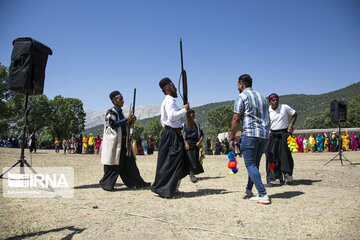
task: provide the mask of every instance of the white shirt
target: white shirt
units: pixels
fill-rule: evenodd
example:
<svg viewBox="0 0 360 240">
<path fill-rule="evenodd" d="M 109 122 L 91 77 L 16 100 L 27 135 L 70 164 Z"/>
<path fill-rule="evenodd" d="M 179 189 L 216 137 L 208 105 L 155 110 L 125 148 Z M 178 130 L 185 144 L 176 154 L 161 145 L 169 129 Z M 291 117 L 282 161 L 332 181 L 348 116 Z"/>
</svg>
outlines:
<svg viewBox="0 0 360 240">
<path fill-rule="evenodd" d="M 183 109 L 179 110 L 175 100 L 172 96 L 168 95 L 166 95 L 161 105 L 161 116 L 160 120 L 163 127 L 166 125 L 173 128 L 182 128 L 182 123 L 181 118 L 185 116 L 186 112 L 186 109 L 182 108 Z"/>
<path fill-rule="evenodd" d="M 289 116 L 293 116 L 294 115 L 296 111 L 287 105 L 285 104 L 279 104 L 277 109 L 275 110 L 272 109 L 270 105 L 269 107 L 270 125 L 270 129 L 272 130 L 276 130 L 287 129 L 289 124 Z"/>
</svg>

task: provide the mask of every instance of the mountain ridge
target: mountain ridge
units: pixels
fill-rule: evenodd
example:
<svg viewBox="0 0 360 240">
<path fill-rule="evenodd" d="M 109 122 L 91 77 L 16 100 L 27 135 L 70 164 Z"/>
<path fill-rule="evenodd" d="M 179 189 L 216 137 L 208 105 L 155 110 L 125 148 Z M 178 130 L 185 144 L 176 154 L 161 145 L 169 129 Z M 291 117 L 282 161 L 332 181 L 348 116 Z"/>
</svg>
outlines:
<svg viewBox="0 0 360 240">
<path fill-rule="evenodd" d="M 298 117 L 295 126 L 296 129 L 307 129 L 306 124 L 314 117 L 322 113 L 327 109 L 330 108 L 330 102 L 335 99 L 340 100 L 344 100 L 348 101 L 355 96 L 359 96 L 360 90 L 360 81 L 343 88 L 326 93 L 320 94 L 291 94 L 283 95 L 279 96 L 280 103 L 288 105 L 297 111 Z M 205 133 L 208 127 L 207 120 L 207 113 L 211 110 L 221 106 L 234 105 L 234 100 L 227 101 L 210 103 L 199 106 L 193 108 L 196 113 L 196 119 L 201 125 Z M 87 133 L 92 132 L 97 132 L 97 134 L 102 134 L 103 128 L 103 124 L 102 124 L 86 130 Z M 149 118 L 139 119 L 142 124 L 146 127 L 146 123 L 151 120 L 155 118 L 160 118 L 160 113 Z M 160 106 L 159 109 L 160 112 Z"/>
</svg>

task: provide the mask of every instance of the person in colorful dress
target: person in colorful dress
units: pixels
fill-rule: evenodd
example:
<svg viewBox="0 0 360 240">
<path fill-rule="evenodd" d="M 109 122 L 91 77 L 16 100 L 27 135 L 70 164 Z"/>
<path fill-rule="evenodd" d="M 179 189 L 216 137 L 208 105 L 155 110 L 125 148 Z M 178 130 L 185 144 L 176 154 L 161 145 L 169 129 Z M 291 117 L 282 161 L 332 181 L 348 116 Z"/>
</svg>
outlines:
<svg viewBox="0 0 360 240">
<path fill-rule="evenodd" d="M 59 153 L 60 148 L 60 144 L 61 144 L 59 139 L 56 139 L 54 143 L 55 147 L 55 152 L 58 153 Z"/>
<path fill-rule="evenodd" d="M 330 144 L 329 140 L 329 136 L 325 133 L 324 134 L 324 151 L 328 152 L 329 150 Z"/>
<path fill-rule="evenodd" d="M 330 136 L 329 141 L 330 139 L 330 152 L 334 152 L 338 151 L 338 139 L 335 132 Z"/>
<path fill-rule="evenodd" d="M 99 154 L 99 150 L 101 145 L 102 140 L 100 136 L 98 134 L 95 139 L 95 146 L 94 144 L 95 154 L 99 155 L 97 154 Z"/>
<path fill-rule="evenodd" d="M 353 151 L 357 151 L 358 149 L 358 140 L 355 134 L 353 133 L 351 136 L 352 145 L 351 146 L 351 150 Z"/>
<path fill-rule="evenodd" d="M 82 153 L 84 153 L 84 154 L 88 153 L 88 143 L 89 139 L 87 135 L 88 134 L 85 134 L 82 140 L 83 144 L 83 149 Z"/>
<path fill-rule="evenodd" d="M 350 143 L 349 134 L 348 136 L 347 131 L 344 135 L 343 133 L 342 140 L 342 150 L 346 151 L 350 149 L 349 145 Z"/>
<path fill-rule="evenodd" d="M 95 139 L 92 133 L 90 133 L 90 136 L 88 142 L 88 153 L 90 154 L 94 154 L 94 151 Z"/>
<path fill-rule="evenodd" d="M 317 151 L 319 152 L 323 152 L 324 150 L 324 137 L 319 134 L 318 135 L 316 138 L 316 143 Z"/>
<path fill-rule="evenodd" d="M 311 152 L 315 152 L 316 150 L 316 141 L 314 137 L 312 136 L 314 135 L 310 135 L 309 139 L 309 143 Z"/>
<path fill-rule="evenodd" d="M 298 152 L 304 152 L 303 144 L 303 140 L 300 134 L 298 138 L 296 138 L 296 142 L 298 146 Z"/>
</svg>

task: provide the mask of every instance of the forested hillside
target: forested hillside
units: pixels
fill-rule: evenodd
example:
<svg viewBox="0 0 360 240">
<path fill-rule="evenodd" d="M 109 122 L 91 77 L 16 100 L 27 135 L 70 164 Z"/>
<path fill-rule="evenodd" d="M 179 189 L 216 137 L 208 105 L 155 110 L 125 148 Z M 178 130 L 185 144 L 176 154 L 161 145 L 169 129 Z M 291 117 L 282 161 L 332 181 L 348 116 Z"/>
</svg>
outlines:
<svg viewBox="0 0 360 240">
<path fill-rule="evenodd" d="M 312 118 L 324 112 L 325 110 L 330 108 L 330 102 L 335 99 L 340 100 L 344 100 L 349 101 L 350 99 L 360 95 L 360 81 L 344 88 L 331 92 L 323 94 L 315 95 L 298 94 L 284 95 L 280 96 L 280 103 L 287 104 L 293 108 L 298 112 L 298 118 L 296 124 L 296 129 L 308 129 L 307 125 Z M 229 105 L 233 107 L 234 101 L 225 101 L 223 102 L 211 103 L 193 108 L 196 113 L 196 118 L 203 128 L 205 133 L 208 127 L 207 118 L 207 113 L 211 110 L 215 109 L 219 107 Z M 91 132 L 95 134 L 102 134 L 103 128 L 103 124 L 95 127 L 87 129 L 86 130 L 87 133 Z M 144 126 L 146 129 L 146 123 L 151 120 L 155 118 L 159 118 L 159 116 L 155 116 L 155 117 L 139 120 Z"/>
</svg>

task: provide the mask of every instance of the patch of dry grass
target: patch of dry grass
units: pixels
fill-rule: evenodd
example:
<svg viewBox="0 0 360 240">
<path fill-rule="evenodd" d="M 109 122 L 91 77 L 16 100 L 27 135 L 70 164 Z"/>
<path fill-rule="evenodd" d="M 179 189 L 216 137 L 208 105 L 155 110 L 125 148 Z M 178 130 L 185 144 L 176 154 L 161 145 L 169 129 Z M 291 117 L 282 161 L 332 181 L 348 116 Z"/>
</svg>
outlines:
<svg viewBox="0 0 360 240">
<path fill-rule="evenodd" d="M 301 153 L 293 154 L 295 164 L 293 185 L 268 188 L 267 190 L 272 199 L 272 205 L 260 205 L 241 198 L 248 178 L 242 159 L 239 159 L 239 173 L 230 176 L 226 156 L 207 156 L 204 162 L 205 173 L 198 175 L 199 181 L 195 184 L 191 183 L 188 177 L 183 179 L 180 187 L 181 195 L 174 199 L 162 199 L 147 189 L 137 190 L 129 190 L 122 183 L 119 177 L 115 192 L 107 192 L 99 188 L 98 182 L 104 172 L 98 156 L 90 155 L 57 154 L 50 150 L 41 150 L 31 156 L 34 167 L 58 167 L 62 166 L 73 167 L 75 171 L 75 197 L 68 199 L 15 199 L 0 197 L 0 238 L 18 237 L 20 239 L 58 239 L 67 237 L 74 239 L 233 239 L 245 237 L 272 239 L 360 239 L 360 152 L 345 152 L 346 157 L 357 165 L 350 166 L 347 161 L 343 167 L 338 160 L 322 166 L 337 153 Z M 138 156 L 137 164 L 144 179 L 151 182 L 154 180 L 157 153 L 151 156 Z M 1 169 L 12 165 L 19 157 L 21 150 L 0 148 L 0 165 Z M 265 180 L 264 157 L 260 167 L 263 180 Z M 26 150 L 26 160 L 31 159 Z M 92 209 L 95 204 L 99 209 Z"/>
</svg>

